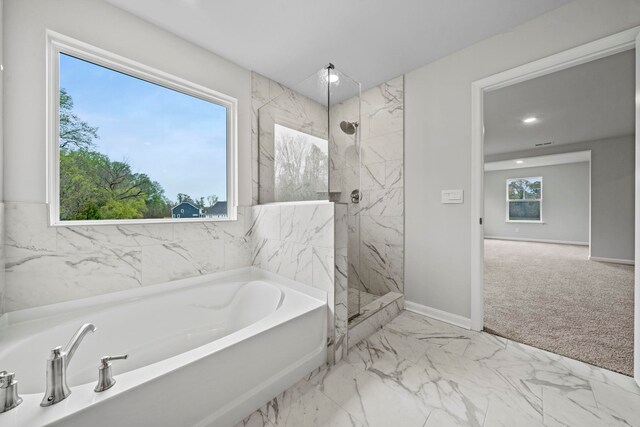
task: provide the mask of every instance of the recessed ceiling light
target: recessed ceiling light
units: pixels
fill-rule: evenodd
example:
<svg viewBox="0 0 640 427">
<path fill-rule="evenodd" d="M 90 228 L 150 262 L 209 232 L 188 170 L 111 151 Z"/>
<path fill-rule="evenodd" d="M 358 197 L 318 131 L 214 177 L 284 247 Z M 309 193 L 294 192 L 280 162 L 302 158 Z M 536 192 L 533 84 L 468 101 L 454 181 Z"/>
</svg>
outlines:
<svg viewBox="0 0 640 427">
<path fill-rule="evenodd" d="M 526 124 L 530 124 L 534 123 L 538 121 L 538 118 L 536 117 L 528 117 L 522 120 L 522 122 Z"/>
<path fill-rule="evenodd" d="M 525 162 L 522 160 L 516 160 L 516 163 L 518 164 L 522 164 Z"/>
</svg>

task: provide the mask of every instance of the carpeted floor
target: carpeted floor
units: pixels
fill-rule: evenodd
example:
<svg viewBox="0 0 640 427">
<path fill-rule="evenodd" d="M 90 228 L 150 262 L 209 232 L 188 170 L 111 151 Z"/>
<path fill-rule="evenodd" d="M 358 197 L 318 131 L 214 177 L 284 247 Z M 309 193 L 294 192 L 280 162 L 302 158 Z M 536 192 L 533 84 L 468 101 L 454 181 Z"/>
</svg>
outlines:
<svg viewBox="0 0 640 427">
<path fill-rule="evenodd" d="M 588 261 L 588 247 L 557 244 L 522 242 L 485 239 L 485 329 L 491 333 L 628 375 L 633 375 L 633 304 L 634 266 Z"/>
</svg>

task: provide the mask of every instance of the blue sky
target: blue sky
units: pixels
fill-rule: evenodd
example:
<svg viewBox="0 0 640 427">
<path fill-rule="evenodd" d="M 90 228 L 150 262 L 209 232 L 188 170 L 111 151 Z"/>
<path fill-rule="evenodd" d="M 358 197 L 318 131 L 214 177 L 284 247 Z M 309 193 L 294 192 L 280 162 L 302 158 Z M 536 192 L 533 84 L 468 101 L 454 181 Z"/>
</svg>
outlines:
<svg viewBox="0 0 640 427">
<path fill-rule="evenodd" d="M 168 199 L 175 200 L 178 192 L 185 193 L 195 198 L 216 194 L 220 200 L 226 200 L 226 109 L 219 105 L 202 100 L 62 54 L 60 58 L 60 87 L 66 89 L 74 103 L 74 111 L 81 119 L 98 128 L 97 150 L 108 155 L 111 160 L 127 160 L 135 172 L 146 173 L 151 179 L 160 182 Z"/>
</svg>

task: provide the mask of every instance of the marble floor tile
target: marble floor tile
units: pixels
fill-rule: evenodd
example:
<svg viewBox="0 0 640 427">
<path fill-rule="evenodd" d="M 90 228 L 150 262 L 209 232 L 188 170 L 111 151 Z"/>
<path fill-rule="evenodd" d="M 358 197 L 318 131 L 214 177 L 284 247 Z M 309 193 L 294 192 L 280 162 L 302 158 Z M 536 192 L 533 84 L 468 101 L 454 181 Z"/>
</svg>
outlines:
<svg viewBox="0 0 640 427">
<path fill-rule="evenodd" d="M 234 427 L 273 427 L 273 423 L 269 422 L 265 415 L 260 411 L 255 411 L 248 417 Z"/>
<path fill-rule="evenodd" d="M 595 406 L 584 404 L 562 394 L 556 389 L 543 387 L 544 424 L 548 426 L 606 426 L 610 427 L 619 426 L 629 426 L 624 420 L 619 418 L 606 411 L 600 409 Z"/>
<path fill-rule="evenodd" d="M 405 311 L 380 330 L 350 349 L 347 358 L 335 366 L 318 370 L 247 418 L 239 427 L 318 426 L 412 426 L 425 427 L 470 426 L 496 427 L 503 426 L 573 426 L 580 427 L 619 426 L 640 426 L 640 389 L 631 378 L 564 357 L 487 334 L 470 331 L 412 313 Z"/>
<path fill-rule="evenodd" d="M 356 366 L 362 364 L 364 369 L 371 365 L 375 358 L 379 358 L 384 357 L 391 358 L 395 361 L 406 360 L 417 362 L 427 351 L 430 347 L 430 345 L 421 341 L 409 338 L 405 336 L 381 329 L 369 337 L 357 344 L 349 356 L 348 361 Z"/>
<path fill-rule="evenodd" d="M 364 424 L 371 427 L 378 426 L 383 427 L 394 425 L 422 427 L 426 421 L 429 411 L 425 411 L 423 405 L 402 392 L 399 393 L 391 387 L 386 386 L 380 378 L 365 371 L 358 369 L 347 363 L 340 363 L 310 379 L 310 383 L 315 384 L 317 388 Z"/>
<path fill-rule="evenodd" d="M 312 388 L 311 390 L 279 412 L 278 417 L 274 424 L 279 427 L 325 427 L 364 427 L 365 425 L 330 399 L 324 394 L 316 388 Z"/>
<path fill-rule="evenodd" d="M 546 363 L 564 368 L 568 370 L 576 376 L 589 380 L 594 380 L 617 387 L 631 393 L 640 394 L 640 388 L 635 382 L 633 378 L 622 374 L 588 364 L 584 362 L 569 358 L 520 343 L 509 340 L 506 348 L 512 353 L 517 353 L 530 358 Z"/>
<path fill-rule="evenodd" d="M 598 408 L 605 411 L 618 419 L 622 420 L 630 426 L 636 427 L 640 426 L 640 395 L 624 391 L 617 387 L 596 381 L 590 381 L 594 395 Z"/>
<path fill-rule="evenodd" d="M 512 406 L 503 399 L 495 397 L 490 399 L 489 405 L 487 411 L 483 425 L 483 427 L 540 427 L 544 426 L 542 414 L 533 415 L 526 413 L 524 413 L 517 407 Z"/>
</svg>

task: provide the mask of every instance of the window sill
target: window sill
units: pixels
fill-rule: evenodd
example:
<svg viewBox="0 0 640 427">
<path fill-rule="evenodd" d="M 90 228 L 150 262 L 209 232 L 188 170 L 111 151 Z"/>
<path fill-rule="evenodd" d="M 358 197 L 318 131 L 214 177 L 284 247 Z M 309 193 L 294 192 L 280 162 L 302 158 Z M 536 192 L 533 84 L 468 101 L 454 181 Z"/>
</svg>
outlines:
<svg viewBox="0 0 640 427">
<path fill-rule="evenodd" d="M 237 221 L 237 215 L 230 216 L 225 218 L 171 218 L 124 220 L 89 220 L 51 221 L 50 226 L 55 227 L 100 226 L 138 225 L 142 226 L 152 224 L 200 223 L 221 222 L 233 222 Z"/>
<path fill-rule="evenodd" d="M 545 222 L 541 220 L 538 221 L 534 220 L 507 220 L 504 222 L 509 223 L 524 223 L 541 224 L 545 224 Z"/>
</svg>

